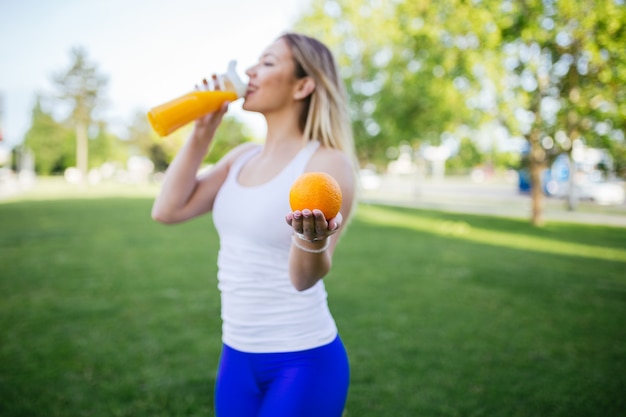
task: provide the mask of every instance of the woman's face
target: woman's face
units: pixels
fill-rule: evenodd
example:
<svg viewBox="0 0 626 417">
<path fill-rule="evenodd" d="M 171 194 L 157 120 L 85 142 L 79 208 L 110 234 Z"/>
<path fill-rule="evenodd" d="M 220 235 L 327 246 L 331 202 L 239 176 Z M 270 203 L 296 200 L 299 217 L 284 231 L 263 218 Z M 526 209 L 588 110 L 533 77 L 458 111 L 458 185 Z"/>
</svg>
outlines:
<svg viewBox="0 0 626 417">
<path fill-rule="evenodd" d="M 295 100 L 293 94 L 296 83 L 295 72 L 295 66 L 290 48 L 285 40 L 279 39 L 265 49 L 257 64 L 248 69 L 246 73 L 250 78 L 243 108 L 246 110 L 267 113 L 277 111 L 292 105 Z"/>
</svg>

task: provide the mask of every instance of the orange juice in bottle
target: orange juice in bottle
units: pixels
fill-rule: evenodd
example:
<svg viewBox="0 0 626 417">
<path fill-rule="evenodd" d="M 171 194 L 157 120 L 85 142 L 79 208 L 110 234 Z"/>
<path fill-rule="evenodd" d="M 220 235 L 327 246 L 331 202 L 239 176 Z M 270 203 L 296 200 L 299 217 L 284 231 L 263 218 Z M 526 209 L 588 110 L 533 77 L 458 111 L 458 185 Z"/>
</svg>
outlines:
<svg viewBox="0 0 626 417">
<path fill-rule="evenodd" d="M 245 95 L 246 86 L 239 77 L 236 71 L 236 61 L 230 61 L 227 74 L 218 76 L 218 81 L 220 85 L 220 90 L 199 90 L 193 91 L 151 109 L 148 113 L 148 118 L 154 130 L 161 136 L 166 136 L 183 126 L 193 121 L 206 114 L 216 111 L 227 101 L 233 101 Z"/>
</svg>

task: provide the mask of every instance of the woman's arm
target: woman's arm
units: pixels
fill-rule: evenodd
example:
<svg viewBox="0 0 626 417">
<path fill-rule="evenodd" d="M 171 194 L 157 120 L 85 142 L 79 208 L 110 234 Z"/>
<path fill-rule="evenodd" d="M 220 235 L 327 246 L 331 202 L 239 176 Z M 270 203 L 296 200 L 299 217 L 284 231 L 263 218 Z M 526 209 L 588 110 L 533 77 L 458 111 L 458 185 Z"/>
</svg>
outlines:
<svg viewBox="0 0 626 417">
<path fill-rule="evenodd" d="M 227 103 L 220 110 L 197 120 L 193 132 L 167 169 L 164 181 L 161 190 L 152 207 L 152 218 L 157 221 L 168 224 L 183 222 L 212 210 L 216 194 L 226 178 L 231 162 L 241 151 L 242 146 L 235 148 L 206 173 L 198 175 L 198 170 L 207 152 L 214 137 L 215 132 L 227 110 Z"/>
<path fill-rule="evenodd" d="M 289 258 L 289 270 L 291 279 L 294 286 L 299 292 L 312 287 L 319 280 L 328 274 L 332 266 L 332 257 L 337 243 L 343 230 L 342 226 L 349 220 L 351 213 L 355 196 L 355 180 L 351 164 L 347 157 L 342 152 L 325 150 L 327 155 L 323 154 L 313 160 L 306 171 L 325 171 L 336 179 L 342 191 L 342 203 L 340 213 L 334 218 L 326 221 L 322 212 L 314 208 L 310 210 L 296 211 L 287 215 L 286 220 L 294 229 L 294 235 Z M 304 239 L 300 238 L 297 234 L 301 234 Z"/>
</svg>

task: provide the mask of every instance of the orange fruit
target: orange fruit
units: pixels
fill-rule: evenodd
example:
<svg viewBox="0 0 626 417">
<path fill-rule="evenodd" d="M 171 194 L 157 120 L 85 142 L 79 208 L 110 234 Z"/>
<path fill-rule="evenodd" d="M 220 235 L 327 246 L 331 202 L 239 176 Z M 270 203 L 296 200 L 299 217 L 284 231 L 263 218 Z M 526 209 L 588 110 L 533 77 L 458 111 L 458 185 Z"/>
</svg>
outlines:
<svg viewBox="0 0 626 417">
<path fill-rule="evenodd" d="M 335 217 L 340 209 L 342 201 L 342 196 L 340 187 L 336 180 L 329 174 L 322 172 L 307 172 L 298 177 L 291 187 L 289 195 L 289 200 L 292 211 L 307 209 L 313 210 L 318 209 L 322 212 L 327 220 Z"/>
</svg>

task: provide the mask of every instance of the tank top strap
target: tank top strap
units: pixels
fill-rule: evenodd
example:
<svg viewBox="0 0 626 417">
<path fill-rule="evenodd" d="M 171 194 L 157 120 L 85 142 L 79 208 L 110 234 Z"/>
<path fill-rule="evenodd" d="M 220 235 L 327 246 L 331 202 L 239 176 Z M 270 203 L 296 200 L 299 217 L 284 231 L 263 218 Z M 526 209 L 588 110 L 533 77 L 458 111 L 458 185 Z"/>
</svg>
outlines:
<svg viewBox="0 0 626 417">
<path fill-rule="evenodd" d="M 320 146 L 320 142 L 315 140 L 312 140 L 307 143 L 303 149 L 302 154 L 305 162 L 309 163 L 308 162 L 313 155 L 319 147 Z"/>
<path fill-rule="evenodd" d="M 242 154 L 234 161 L 230 169 L 228 176 L 232 178 L 236 178 L 243 167 L 248 161 L 262 150 L 262 145 L 257 145 L 259 146 L 255 146 Z"/>
<path fill-rule="evenodd" d="M 309 141 L 296 155 L 288 164 L 280 175 L 278 177 L 285 176 L 290 179 L 298 176 L 303 173 L 309 161 L 320 145 L 320 141 Z M 239 173 L 245 164 L 262 150 L 262 145 L 258 145 L 245 152 L 234 161 L 228 175 L 228 180 L 233 179 L 238 177 Z"/>
<path fill-rule="evenodd" d="M 293 159 L 289 164 L 287 170 L 290 171 L 290 176 L 299 175 L 303 173 L 309 161 L 320 145 L 320 141 L 309 141 L 299 152 Z"/>
</svg>

